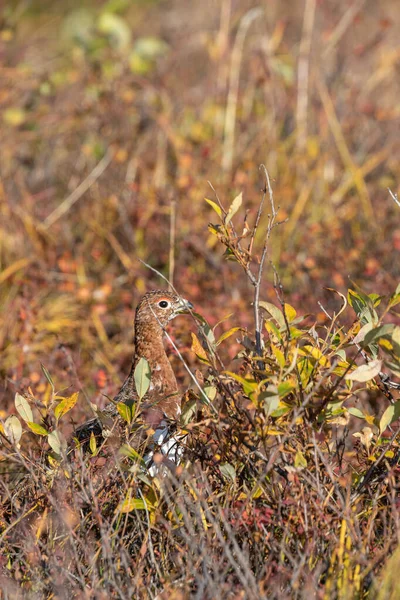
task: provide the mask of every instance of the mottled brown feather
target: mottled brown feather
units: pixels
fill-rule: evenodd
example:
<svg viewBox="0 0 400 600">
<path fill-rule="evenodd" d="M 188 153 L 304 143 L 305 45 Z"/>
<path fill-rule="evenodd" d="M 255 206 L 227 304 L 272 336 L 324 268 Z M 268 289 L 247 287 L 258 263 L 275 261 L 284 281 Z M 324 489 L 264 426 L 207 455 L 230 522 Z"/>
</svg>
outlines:
<svg viewBox="0 0 400 600">
<path fill-rule="evenodd" d="M 79 441 L 84 442 L 89 440 L 91 433 L 97 436 L 101 435 L 105 429 L 115 429 L 116 421 L 121 420 L 116 407 L 117 403 L 135 404 L 138 399 L 135 388 L 134 371 L 140 359 L 144 358 L 148 361 L 151 371 L 151 380 L 149 390 L 141 402 L 141 418 L 145 426 L 156 429 L 166 417 L 171 420 L 176 420 L 180 415 L 182 395 L 179 391 L 175 375 L 166 354 L 163 342 L 164 330 L 170 321 L 180 314 L 189 312 L 192 305 L 187 301 L 169 292 L 156 290 L 146 294 L 137 306 L 135 316 L 135 350 L 131 370 L 122 387 L 114 399 L 99 416 L 86 422 L 75 430 L 74 435 Z"/>
</svg>

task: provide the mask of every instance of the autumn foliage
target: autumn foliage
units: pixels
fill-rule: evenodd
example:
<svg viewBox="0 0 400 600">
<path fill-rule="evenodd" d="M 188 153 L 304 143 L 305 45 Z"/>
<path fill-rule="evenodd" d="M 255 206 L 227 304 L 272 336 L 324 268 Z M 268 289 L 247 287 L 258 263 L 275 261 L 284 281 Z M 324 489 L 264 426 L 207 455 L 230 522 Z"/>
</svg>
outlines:
<svg viewBox="0 0 400 600">
<path fill-rule="evenodd" d="M 249 0 L 203 3 L 113 0 L 108 2 L 10 4 L 0 12 L 1 91 L 0 166 L 0 484 L 0 597 L 186 599 L 243 598 L 398 599 L 400 408 L 400 207 L 398 199 L 398 47 L 399 15 L 392 2 L 269 2 L 259 6 Z M 168 331 L 166 346 L 185 397 L 178 432 L 184 455 L 178 468 L 150 476 L 139 452 L 125 440 L 91 439 L 84 449 L 72 439 L 73 429 L 113 399 L 131 363 L 134 307 L 144 292 L 170 283 L 196 306 L 190 317 L 178 318 Z M 128 433 L 139 411 L 117 407 Z"/>
</svg>

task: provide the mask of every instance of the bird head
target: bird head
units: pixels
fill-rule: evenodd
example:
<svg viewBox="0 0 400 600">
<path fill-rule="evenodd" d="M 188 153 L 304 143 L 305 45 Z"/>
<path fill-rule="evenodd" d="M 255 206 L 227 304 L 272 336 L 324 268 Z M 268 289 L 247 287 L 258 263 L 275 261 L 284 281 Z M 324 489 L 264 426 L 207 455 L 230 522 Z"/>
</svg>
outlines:
<svg viewBox="0 0 400 600">
<path fill-rule="evenodd" d="M 156 290 L 148 293 L 143 297 L 136 310 L 136 319 L 141 322 L 157 322 L 161 327 L 165 327 L 171 320 L 181 314 L 189 313 L 193 306 L 189 301 L 173 293 L 166 291 Z"/>
</svg>

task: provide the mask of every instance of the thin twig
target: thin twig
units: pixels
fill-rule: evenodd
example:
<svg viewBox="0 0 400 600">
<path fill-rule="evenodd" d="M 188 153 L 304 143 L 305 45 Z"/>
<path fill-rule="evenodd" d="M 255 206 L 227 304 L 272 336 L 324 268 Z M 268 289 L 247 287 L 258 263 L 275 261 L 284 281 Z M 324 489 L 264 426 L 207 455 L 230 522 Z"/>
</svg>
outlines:
<svg viewBox="0 0 400 600">
<path fill-rule="evenodd" d="M 308 131 L 307 130 L 309 95 L 309 81 L 310 61 L 312 38 L 315 18 L 316 6 L 316 0 L 306 0 L 305 4 L 302 35 L 300 44 L 297 77 L 298 85 L 296 117 L 297 125 L 297 145 L 299 150 L 303 150 L 306 144 Z"/>
<path fill-rule="evenodd" d="M 171 283 L 173 283 L 175 266 L 175 251 L 176 229 L 176 200 L 172 198 L 170 205 L 170 236 L 169 259 L 169 279 Z"/>
<path fill-rule="evenodd" d="M 224 135 L 222 162 L 222 168 L 225 173 L 230 173 L 232 169 L 234 150 L 237 106 L 238 101 L 240 72 L 244 43 L 249 28 L 253 21 L 262 14 L 262 10 L 259 6 L 249 10 L 241 19 L 235 40 L 231 58 L 231 64 L 229 80 L 229 89 L 225 114 Z"/>
<path fill-rule="evenodd" d="M 214 193 L 215 197 L 220 208 L 224 215 L 225 216 L 227 215 L 227 211 L 224 208 L 221 202 L 217 192 L 214 187 L 210 181 L 206 182 L 208 183 Z"/>
<path fill-rule="evenodd" d="M 46 230 L 50 227 L 60 218 L 71 209 L 71 208 L 94 183 L 102 174 L 111 162 L 114 154 L 113 150 L 109 148 L 103 157 L 92 171 L 70 195 L 45 219 L 40 228 Z"/>
<path fill-rule="evenodd" d="M 347 30 L 352 25 L 357 14 L 362 8 L 366 1 L 367 0 L 358 0 L 350 7 L 346 11 L 342 16 L 335 28 L 332 32 L 329 39 L 327 44 L 322 54 L 322 58 L 325 59 L 335 47 Z"/>
<path fill-rule="evenodd" d="M 396 204 L 400 207 L 400 202 L 398 198 L 398 195 L 394 193 L 388 188 L 389 193 Z"/>
<path fill-rule="evenodd" d="M 388 445 L 385 445 L 380 456 L 371 466 L 362 480 L 358 485 L 352 497 L 353 502 L 359 495 L 361 491 L 369 482 L 378 467 L 384 459 L 388 451 L 393 445 L 396 440 L 400 434 L 400 429 L 398 429 L 392 436 Z"/>
<path fill-rule="evenodd" d="M 266 186 L 264 189 L 264 196 L 268 190 L 271 208 L 271 213 L 269 216 L 268 225 L 263 248 L 259 264 L 258 272 L 255 283 L 254 302 L 255 333 L 256 343 L 256 351 L 260 357 L 262 353 L 262 347 L 259 304 L 261 283 L 265 261 L 268 251 L 268 244 L 272 230 L 274 227 L 277 214 L 275 207 L 273 193 L 268 172 L 264 164 L 260 165 L 260 167 L 264 172 L 266 180 Z M 261 212 L 259 217 L 261 219 Z"/>
</svg>

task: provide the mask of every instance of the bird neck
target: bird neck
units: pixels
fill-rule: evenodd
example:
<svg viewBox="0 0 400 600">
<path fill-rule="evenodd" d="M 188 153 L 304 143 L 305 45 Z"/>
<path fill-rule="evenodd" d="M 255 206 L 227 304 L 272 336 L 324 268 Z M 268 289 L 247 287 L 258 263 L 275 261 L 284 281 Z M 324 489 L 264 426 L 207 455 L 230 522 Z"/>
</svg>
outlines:
<svg viewBox="0 0 400 600">
<path fill-rule="evenodd" d="M 133 369 L 135 367 L 141 358 L 145 358 L 148 362 L 152 371 L 155 370 L 159 370 L 159 366 L 164 367 L 167 363 L 170 368 L 170 364 L 165 351 L 163 340 L 163 331 L 157 323 L 147 322 L 135 326 L 135 337 L 134 341 L 135 347 L 135 354 L 133 362 Z"/>
<path fill-rule="evenodd" d="M 114 399 L 117 402 L 123 402 L 129 404 L 137 398 L 134 374 L 136 366 L 141 358 L 145 358 L 149 364 L 151 372 L 151 378 L 149 390 L 144 399 L 142 415 L 147 424 L 154 428 L 158 427 L 163 418 L 164 414 L 171 418 L 177 419 L 180 413 L 181 397 L 178 392 L 178 387 L 174 372 L 166 354 L 163 342 L 163 331 L 156 323 L 142 322 L 135 327 L 135 353 L 131 370 L 120 391 Z"/>
</svg>

